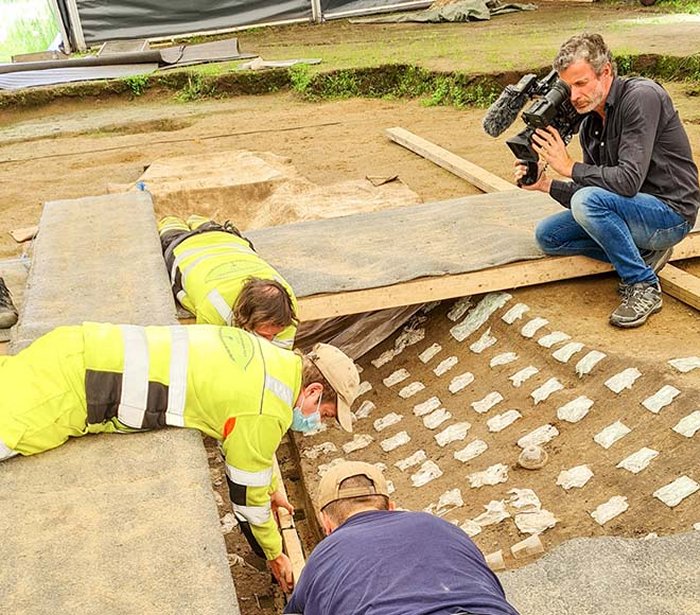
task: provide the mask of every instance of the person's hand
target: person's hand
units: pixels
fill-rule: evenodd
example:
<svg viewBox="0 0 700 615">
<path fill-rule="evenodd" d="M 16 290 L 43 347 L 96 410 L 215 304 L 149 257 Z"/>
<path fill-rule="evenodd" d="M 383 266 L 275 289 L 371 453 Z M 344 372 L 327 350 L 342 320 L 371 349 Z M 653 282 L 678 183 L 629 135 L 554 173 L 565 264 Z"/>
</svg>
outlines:
<svg viewBox="0 0 700 615">
<path fill-rule="evenodd" d="M 541 160 L 545 161 L 551 168 L 564 177 L 571 178 L 574 162 L 566 150 L 566 146 L 557 130 L 549 125 L 546 129 L 538 128 L 532 136 L 532 147 L 539 156 Z"/>
<path fill-rule="evenodd" d="M 292 591 L 294 584 L 292 565 L 288 557 L 282 552 L 277 558 L 267 561 L 267 565 L 283 591 L 288 594 Z"/>
<path fill-rule="evenodd" d="M 552 181 L 548 179 L 544 171 L 547 164 L 541 161 L 538 164 L 538 178 L 533 184 L 527 185 L 520 183 L 522 179 L 527 173 L 527 165 L 519 160 L 514 163 L 514 177 L 516 184 L 524 190 L 533 191 L 540 191 L 548 193 Z"/>
<path fill-rule="evenodd" d="M 278 519 L 278 509 L 283 508 L 287 510 L 290 515 L 293 515 L 295 509 L 280 490 L 276 490 L 270 495 L 270 499 L 273 515 Z"/>
</svg>

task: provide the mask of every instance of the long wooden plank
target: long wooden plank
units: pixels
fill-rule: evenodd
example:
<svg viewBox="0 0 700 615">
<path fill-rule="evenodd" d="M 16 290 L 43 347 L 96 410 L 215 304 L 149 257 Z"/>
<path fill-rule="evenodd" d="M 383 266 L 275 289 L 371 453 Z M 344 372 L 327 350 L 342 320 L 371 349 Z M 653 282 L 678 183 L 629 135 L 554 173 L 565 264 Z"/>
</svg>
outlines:
<svg viewBox="0 0 700 615">
<path fill-rule="evenodd" d="M 485 192 L 490 192 L 514 189 L 514 184 L 507 181 L 460 157 L 400 127 L 386 129 L 385 134 L 393 141 L 405 147 L 451 172 L 456 175 L 468 181 Z"/>
<path fill-rule="evenodd" d="M 698 310 L 700 310 L 700 278 L 683 270 L 671 265 L 667 265 L 659 272 L 658 277 L 660 278 L 663 291 Z"/>
<path fill-rule="evenodd" d="M 293 574 L 295 585 L 298 581 L 301 573 L 305 565 L 305 560 L 302 546 L 294 524 L 293 518 L 286 509 L 280 508 L 277 513 L 279 525 L 281 530 L 284 549 L 292 564 Z M 288 500 L 280 469 L 276 457 L 274 457 L 273 471 L 277 479 L 278 488 Z"/>
<path fill-rule="evenodd" d="M 592 275 L 612 271 L 611 265 L 581 256 L 547 257 L 540 259 L 513 263 L 501 266 L 462 274 L 423 278 L 381 287 L 340 293 L 315 295 L 299 298 L 299 313 L 302 320 L 313 320 L 451 298 L 534 285 L 543 283 Z M 700 256 L 700 233 L 693 233 L 673 249 L 672 261 Z"/>
</svg>

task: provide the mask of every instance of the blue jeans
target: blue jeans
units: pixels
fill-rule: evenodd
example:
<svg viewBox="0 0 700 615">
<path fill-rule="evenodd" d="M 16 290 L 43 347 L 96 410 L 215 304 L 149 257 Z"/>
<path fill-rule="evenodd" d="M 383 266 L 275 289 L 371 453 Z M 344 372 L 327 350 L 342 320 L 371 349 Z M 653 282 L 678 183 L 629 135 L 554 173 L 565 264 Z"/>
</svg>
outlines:
<svg viewBox="0 0 700 615">
<path fill-rule="evenodd" d="M 612 264 L 624 284 L 647 283 L 658 283 L 657 276 L 640 255 L 640 250 L 666 250 L 679 242 L 690 232 L 691 224 L 661 200 L 651 195 L 639 193 L 632 197 L 625 197 L 598 187 L 585 187 L 578 190 L 571 199 L 571 209 L 546 218 L 539 223 L 535 232 L 537 242 L 546 255 L 583 255 Z"/>
</svg>

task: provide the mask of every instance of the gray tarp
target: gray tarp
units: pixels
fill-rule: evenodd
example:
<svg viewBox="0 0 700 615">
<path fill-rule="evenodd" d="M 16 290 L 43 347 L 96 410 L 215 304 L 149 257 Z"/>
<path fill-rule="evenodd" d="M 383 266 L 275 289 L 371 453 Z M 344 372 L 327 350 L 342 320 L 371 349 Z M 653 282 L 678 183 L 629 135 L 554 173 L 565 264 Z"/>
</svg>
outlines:
<svg viewBox="0 0 700 615">
<path fill-rule="evenodd" d="M 463 22 L 481 20 L 489 20 L 492 16 L 513 12 L 537 9 L 536 5 L 531 4 L 502 3 L 497 0 L 465 0 L 461 2 L 435 7 L 422 11 L 399 15 L 392 15 L 381 17 L 374 17 L 352 20 L 353 23 L 386 23 L 409 22 L 431 23 L 452 22 Z"/>
</svg>

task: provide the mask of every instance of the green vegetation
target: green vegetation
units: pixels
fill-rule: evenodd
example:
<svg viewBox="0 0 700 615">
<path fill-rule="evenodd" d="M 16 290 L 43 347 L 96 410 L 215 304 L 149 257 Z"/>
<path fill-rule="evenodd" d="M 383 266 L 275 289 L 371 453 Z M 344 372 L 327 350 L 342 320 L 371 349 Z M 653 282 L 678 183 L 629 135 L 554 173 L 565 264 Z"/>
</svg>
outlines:
<svg viewBox="0 0 700 615">
<path fill-rule="evenodd" d="M 55 37 L 58 31 L 57 22 L 47 2 L 35 3 L 35 14 L 30 17 L 18 17 L 18 6 L 11 0 L 0 0 L 0 10 L 7 29 L 3 39 L 3 32 L 0 28 L 0 62 L 10 62 L 13 55 L 46 50 Z"/>
<path fill-rule="evenodd" d="M 148 75 L 143 74 L 141 75 L 135 75 L 125 78 L 124 80 L 128 86 L 133 96 L 140 96 L 144 93 L 148 86 L 149 79 Z"/>
<path fill-rule="evenodd" d="M 216 85 L 209 79 L 199 73 L 192 73 L 188 75 L 187 81 L 180 91 L 176 95 L 176 99 L 182 102 L 190 102 L 214 96 L 216 89 Z"/>
<path fill-rule="evenodd" d="M 670 12 L 692 14 L 700 14 L 700 1 L 696 0 L 659 0 L 654 6 L 665 12 Z"/>
</svg>

